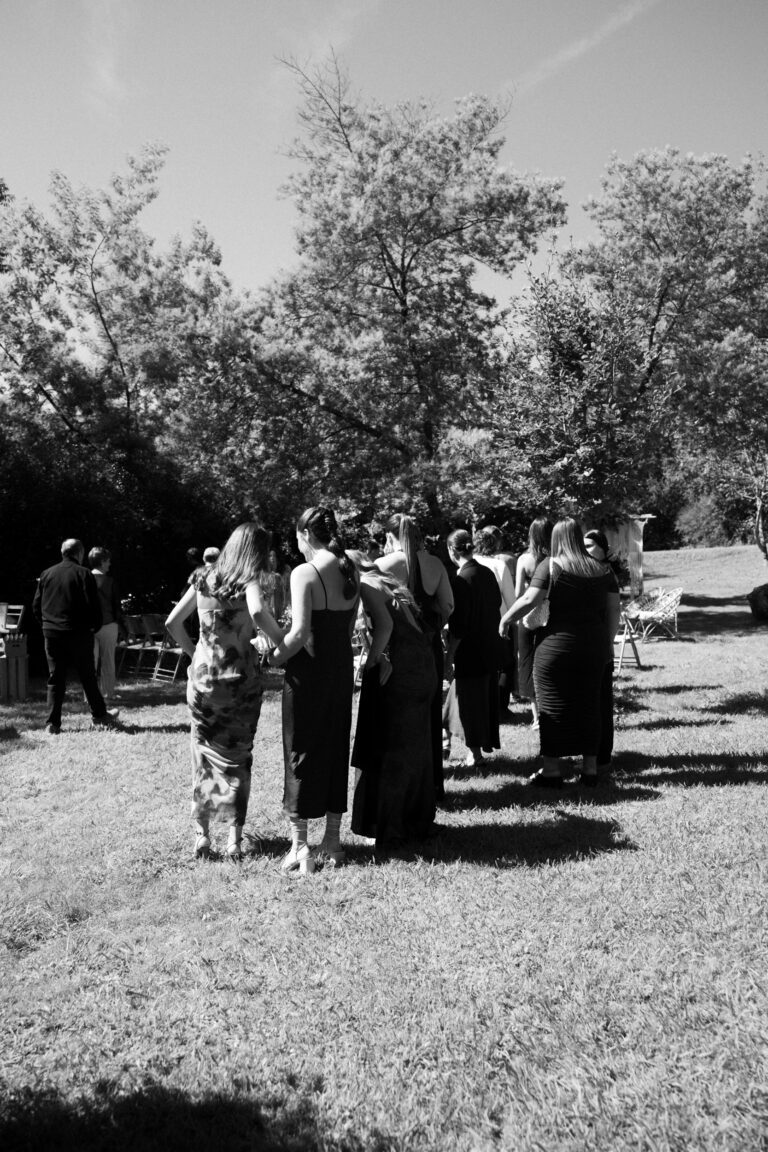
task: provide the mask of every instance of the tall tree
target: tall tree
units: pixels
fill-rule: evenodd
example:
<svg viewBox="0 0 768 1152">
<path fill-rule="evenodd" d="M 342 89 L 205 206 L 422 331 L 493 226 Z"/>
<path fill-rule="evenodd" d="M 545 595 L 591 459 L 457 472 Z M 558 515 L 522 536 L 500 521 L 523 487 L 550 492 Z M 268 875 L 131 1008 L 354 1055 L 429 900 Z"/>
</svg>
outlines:
<svg viewBox="0 0 768 1152">
<path fill-rule="evenodd" d="M 503 354 L 494 301 L 477 288 L 475 274 L 480 264 L 507 275 L 565 215 L 558 182 L 516 173 L 499 163 L 505 107 L 476 95 L 457 101 L 453 116 L 441 116 L 424 102 L 386 107 L 353 99 L 347 79 L 334 61 L 312 74 L 293 66 L 304 99 L 300 115 L 304 133 L 292 152 L 300 167 L 287 186 L 299 212 L 297 271 L 277 289 L 273 298 L 284 348 L 290 346 L 297 399 L 329 429 L 326 463 L 337 462 L 344 441 L 361 461 L 375 463 L 376 481 L 360 487 L 375 499 L 393 487 L 412 501 L 423 500 L 433 517 L 438 517 L 444 479 L 439 450 L 449 433 L 488 425 Z M 280 340 L 273 346 L 275 367 L 279 366 Z"/>
</svg>

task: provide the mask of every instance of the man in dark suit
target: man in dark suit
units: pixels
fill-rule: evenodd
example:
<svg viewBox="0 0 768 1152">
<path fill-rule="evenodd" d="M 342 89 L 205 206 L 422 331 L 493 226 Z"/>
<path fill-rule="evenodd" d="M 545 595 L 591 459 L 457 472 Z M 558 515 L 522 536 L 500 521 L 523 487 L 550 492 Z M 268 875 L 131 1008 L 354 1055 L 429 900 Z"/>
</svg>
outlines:
<svg viewBox="0 0 768 1152">
<path fill-rule="evenodd" d="M 62 706 L 65 694 L 68 666 L 73 665 L 82 684 L 91 712 L 93 725 L 110 726 L 115 723 L 117 712 L 108 710 L 98 687 L 94 664 L 94 634 L 102 625 L 102 615 L 96 582 L 91 572 L 81 564 L 85 549 L 78 539 L 66 539 L 61 546 L 62 561 L 44 571 L 40 577 L 33 603 L 33 612 L 42 628 L 49 671 L 47 697 L 49 712 L 46 723 L 46 730 L 53 735 L 60 733 Z"/>
</svg>

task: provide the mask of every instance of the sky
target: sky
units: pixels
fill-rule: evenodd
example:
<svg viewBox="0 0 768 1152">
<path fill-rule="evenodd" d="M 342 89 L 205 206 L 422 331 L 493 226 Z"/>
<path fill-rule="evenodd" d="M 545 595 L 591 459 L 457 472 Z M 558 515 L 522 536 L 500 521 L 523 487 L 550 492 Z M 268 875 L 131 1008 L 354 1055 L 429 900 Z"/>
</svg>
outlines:
<svg viewBox="0 0 768 1152">
<path fill-rule="evenodd" d="M 444 115 L 455 99 L 471 92 L 512 99 L 501 160 L 515 168 L 562 179 L 570 214 L 560 242 L 585 240 L 591 225 L 580 204 L 600 190 L 600 178 L 613 151 L 627 159 L 642 149 L 672 145 L 686 153 L 722 152 L 735 162 L 748 153 L 768 152 L 768 0 L 0 0 L 0 174 L 15 197 L 46 205 L 51 171 L 60 170 L 76 185 L 103 186 L 146 141 L 162 142 L 170 148 L 158 199 L 145 214 L 144 225 L 163 246 L 175 232 L 187 236 L 194 221 L 201 220 L 222 249 L 224 268 L 238 287 L 257 289 L 294 261 L 295 208 L 279 192 L 293 165 L 286 152 L 299 130 L 297 81 L 281 61 L 290 58 L 309 68 L 336 52 L 361 98 L 389 104 L 426 97 Z"/>
</svg>

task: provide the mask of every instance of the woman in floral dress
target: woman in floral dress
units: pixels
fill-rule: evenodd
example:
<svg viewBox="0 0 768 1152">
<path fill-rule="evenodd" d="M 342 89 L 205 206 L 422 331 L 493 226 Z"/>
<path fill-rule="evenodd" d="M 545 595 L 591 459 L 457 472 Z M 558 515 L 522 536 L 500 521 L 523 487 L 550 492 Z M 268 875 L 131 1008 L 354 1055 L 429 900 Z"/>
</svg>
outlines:
<svg viewBox="0 0 768 1152">
<path fill-rule="evenodd" d="M 217 817 L 230 827 L 226 854 L 237 860 L 241 854 L 241 840 L 250 791 L 253 742 L 263 697 L 258 658 L 252 642 L 258 628 L 276 645 L 282 639 L 283 631 L 266 606 L 259 578 L 267 570 L 270 533 L 256 523 L 244 523 L 232 533 L 215 565 L 196 574 L 194 583 L 166 620 L 167 629 L 191 659 L 187 695 L 191 716 L 192 814 L 196 824 L 196 856 L 208 856 L 210 849 L 210 818 Z M 201 624 L 197 646 L 189 637 L 182 622 L 196 610 Z"/>
</svg>

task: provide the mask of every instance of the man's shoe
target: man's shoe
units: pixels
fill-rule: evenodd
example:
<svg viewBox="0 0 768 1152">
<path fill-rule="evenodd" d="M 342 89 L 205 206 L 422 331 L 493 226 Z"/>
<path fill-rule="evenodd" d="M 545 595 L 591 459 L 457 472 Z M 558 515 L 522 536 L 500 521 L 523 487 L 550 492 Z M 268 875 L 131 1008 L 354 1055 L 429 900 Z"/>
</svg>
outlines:
<svg viewBox="0 0 768 1152">
<path fill-rule="evenodd" d="M 99 727 L 114 727 L 118 726 L 119 709 L 108 709 L 102 716 L 92 718 L 92 725 Z"/>
<path fill-rule="evenodd" d="M 61 726 L 50 723 L 46 725 L 45 730 L 47 734 L 52 735 L 56 735 L 60 734 L 61 730 Z"/>
</svg>

